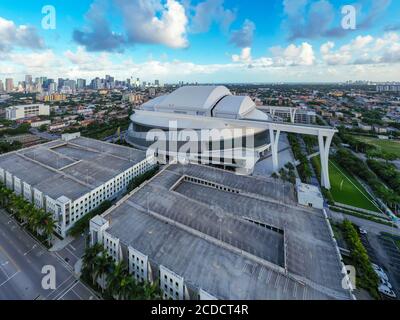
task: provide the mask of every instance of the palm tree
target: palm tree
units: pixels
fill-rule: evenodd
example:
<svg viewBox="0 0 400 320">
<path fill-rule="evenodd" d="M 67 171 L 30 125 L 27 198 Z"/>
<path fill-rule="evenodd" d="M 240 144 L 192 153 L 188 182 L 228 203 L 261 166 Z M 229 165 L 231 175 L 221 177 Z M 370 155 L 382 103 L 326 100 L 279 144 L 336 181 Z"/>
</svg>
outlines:
<svg viewBox="0 0 400 320">
<path fill-rule="evenodd" d="M 123 300 L 128 298 L 133 289 L 135 283 L 133 279 L 129 274 L 125 262 L 122 261 L 114 265 L 113 270 L 107 276 L 107 289 L 110 295 L 117 299 Z"/>
<path fill-rule="evenodd" d="M 40 231 L 42 235 L 46 237 L 49 244 L 50 244 L 52 234 L 53 234 L 55 226 L 55 222 L 51 213 L 49 213 L 42 209 L 38 209 L 40 210 L 36 210 L 34 222 L 35 223 L 33 226 L 38 232 Z"/>
<path fill-rule="evenodd" d="M 106 251 L 101 252 L 98 256 L 97 255 L 93 262 L 93 284 L 95 284 L 95 281 L 100 278 L 101 282 L 102 292 L 104 292 L 105 286 L 105 274 L 106 274 L 111 271 L 112 265 L 113 265 L 113 261 Z"/>
<path fill-rule="evenodd" d="M 87 248 L 86 248 L 85 252 L 83 256 L 83 262 L 82 260 L 83 269 L 85 269 L 91 273 L 92 273 L 94 260 L 98 255 L 104 251 L 104 249 L 102 245 L 98 243 L 94 244 L 94 245 Z"/>
<path fill-rule="evenodd" d="M 161 300 L 162 296 L 161 292 L 157 283 L 155 283 L 151 284 L 150 282 L 145 282 L 142 287 L 143 289 L 143 300 Z"/>
</svg>

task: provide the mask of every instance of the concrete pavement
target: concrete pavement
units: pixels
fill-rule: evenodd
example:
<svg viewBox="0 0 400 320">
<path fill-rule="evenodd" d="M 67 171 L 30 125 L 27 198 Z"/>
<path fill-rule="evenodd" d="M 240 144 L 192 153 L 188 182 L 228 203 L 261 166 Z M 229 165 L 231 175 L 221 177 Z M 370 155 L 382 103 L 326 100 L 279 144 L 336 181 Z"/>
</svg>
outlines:
<svg viewBox="0 0 400 320">
<path fill-rule="evenodd" d="M 60 255 L 48 252 L 46 248 L 39 243 L 24 230 L 2 210 L 0 210 L 0 300 L 23 300 L 46 299 L 70 299 L 77 300 L 82 299 L 87 300 L 96 299 L 95 294 L 87 288 L 75 277 L 72 266 L 67 263 Z M 56 290 L 46 290 L 42 288 L 42 280 L 45 275 L 41 273 L 44 266 L 53 266 L 56 273 Z"/>
</svg>

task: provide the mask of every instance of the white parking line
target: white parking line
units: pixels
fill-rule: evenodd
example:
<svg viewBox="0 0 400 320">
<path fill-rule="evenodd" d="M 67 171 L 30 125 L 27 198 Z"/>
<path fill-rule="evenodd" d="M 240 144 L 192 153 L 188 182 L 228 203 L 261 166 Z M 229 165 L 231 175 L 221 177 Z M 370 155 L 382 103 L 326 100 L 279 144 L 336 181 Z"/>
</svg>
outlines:
<svg viewBox="0 0 400 320">
<path fill-rule="evenodd" d="M 36 244 L 34 245 L 33 246 L 31 249 L 24 253 L 24 256 L 28 255 L 28 254 L 34 250 L 37 246 Z"/>
<path fill-rule="evenodd" d="M 18 272 L 15 272 L 12 276 L 8 277 L 8 279 L 4 281 L 4 282 L 0 284 L 0 288 L 1 287 L 8 282 L 18 274 L 20 273 L 20 271 L 16 271 Z"/>
<path fill-rule="evenodd" d="M 79 282 L 77 280 L 76 282 L 71 285 L 73 286 L 70 286 L 70 287 L 66 289 L 62 292 L 54 299 L 59 300 L 60 300 L 74 288 Z"/>
</svg>

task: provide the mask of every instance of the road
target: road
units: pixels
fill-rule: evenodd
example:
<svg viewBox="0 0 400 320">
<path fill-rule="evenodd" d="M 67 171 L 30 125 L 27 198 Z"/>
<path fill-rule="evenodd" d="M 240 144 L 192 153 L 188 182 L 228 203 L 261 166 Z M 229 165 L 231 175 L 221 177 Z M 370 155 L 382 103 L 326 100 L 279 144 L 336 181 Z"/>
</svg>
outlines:
<svg viewBox="0 0 400 320">
<path fill-rule="evenodd" d="M 46 132 L 41 132 L 36 128 L 31 128 L 30 131 L 30 133 L 35 135 L 43 139 L 48 140 L 56 140 L 60 138 L 60 136 L 55 134 L 53 134 Z"/>
<path fill-rule="evenodd" d="M 377 223 L 374 222 L 369 220 L 363 219 L 353 216 L 340 213 L 330 210 L 326 209 L 329 215 L 329 217 L 336 221 L 340 222 L 344 220 L 345 219 L 347 219 L 351 221 L 355 224 L 362 227 L 367 231 L 376 235 L 378 235 L 382 232 L 387 232 L 395 235 L 399 235 L 400 237 L 400 230 L 392 227 Z"/>
<path fill-rule="evenodd" d="M 62 300 L 88 300 L 97 299 L 94 293 L 82 284 L 75 276 L 73 272 L 73 268 L 58 255 L 50 252 L 33 238 L 1 209 L 0 212 L 0 300 L 32 300 L 37 299 Z M 45 290 L 42 286 L 42 280 L 45 275 L 41 273 L 44 266 L 53 266 L 55 270 L 56 280 L 56 289 Z"/>
</svg>

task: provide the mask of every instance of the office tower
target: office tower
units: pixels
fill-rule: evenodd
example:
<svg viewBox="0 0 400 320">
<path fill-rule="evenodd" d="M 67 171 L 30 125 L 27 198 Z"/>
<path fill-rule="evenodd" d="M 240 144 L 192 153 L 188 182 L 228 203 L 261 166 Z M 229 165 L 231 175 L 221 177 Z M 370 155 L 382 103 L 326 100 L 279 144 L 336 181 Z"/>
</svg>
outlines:
<svg viewBox="0 0 400 320">
<path fill-rule="evenodd" d="M 86 80 L 84 79 L 77 79 L 77 89 L 80 90 L 84 90 L 86 86 Z"/>
<path fill-rule="evenodd" d="M 7 92 L 12 92 L 14 90 L 14 86 L 13 79 L 11 78 L 7 78 L 6 81 L 6 92 L 9 93 Z"/>
<path fill-rule="evenodd" d="M 0 91 L 1 93 L 4 92 L 4 85 L 2 80 L 0 80 Z"/>
<path fill-rule="evenodd" d="M 26 86 L 31 85 L 32 85 L 32 75 L 26 75 L 25 78 L 25 82 Z"/>
</svg>

